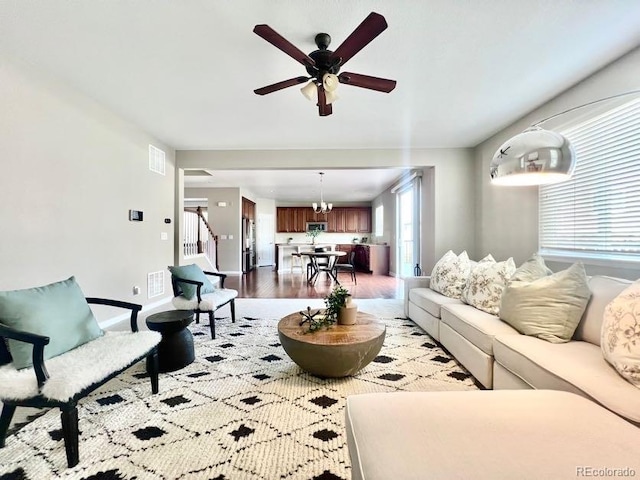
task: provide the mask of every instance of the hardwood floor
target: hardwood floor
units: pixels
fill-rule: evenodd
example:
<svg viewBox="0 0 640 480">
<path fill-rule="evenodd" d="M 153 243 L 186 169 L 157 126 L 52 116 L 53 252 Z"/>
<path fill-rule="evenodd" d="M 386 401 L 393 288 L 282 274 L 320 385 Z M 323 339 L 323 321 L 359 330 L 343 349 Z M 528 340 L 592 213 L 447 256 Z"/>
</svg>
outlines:
<svg viewBox="0 0 640 480">
<path fill-rule="evenodd" d="M 239 290 L 238 298 L 323 298 L 330 292 L 334 284 L 325 273 L 321 273 L 315 285 L 308 285 L 304 273 L 278 273 L 270 267 L 259 267 L 247 274 L 240 276 L 229 275 L 225 281 L 225 287 Z M 357 285 L 352 282 L 349 274 L 343 273 L 338 276 L 340 282 L 352 295 L 354 299 L 390 298 L 403 298 L 403 281 L 395 277 L 369 274 L 358 272 L 356 277 Z"/>
</svg>

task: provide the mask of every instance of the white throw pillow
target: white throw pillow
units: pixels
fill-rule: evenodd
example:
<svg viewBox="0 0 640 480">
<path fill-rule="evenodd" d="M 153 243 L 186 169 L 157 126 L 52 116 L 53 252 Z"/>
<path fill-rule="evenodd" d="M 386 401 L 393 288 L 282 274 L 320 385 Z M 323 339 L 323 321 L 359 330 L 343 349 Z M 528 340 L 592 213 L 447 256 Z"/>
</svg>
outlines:
<svg viewBox="0 0 640 480">
<path fill-rule="evenodd" d="M 496 262 L 491 256 L 491 261 L 482 260 L 472 269 L 468 280 L 461 297 L 462 301 L 481 310 L 494 315 L 498 315 L 503 291 L 507 283 L 516 270 L 515 261 L 511 258 L 502 262 Z"/>
<path fill-rule="evenodd" d="M 564 343 L 570 341 L 580 321 L 591 295 L 584 267 L 580 261 L 567 269 L 538 279 L 530 282 L 510 280 L 503 291 L 500 307 L 500 318 L 520 332 L 526 335 L 534 336 L 552 343 Z"/>
<path fill-rule="evenodd" d="M 608 304 L 604 313 L 601 335 L 601 346 L 604 357 L 617 371 L 624 378 L 640 389 L 640 279 L 627 288 Z"/>
<path fill-rule="evenodd" d="M 450 298 L 460 298 L 463 289 L 465 285 L 470 272 L 471 263 L 465 250 L 458 257 L 450 250 L 437 262 L 432 271 L 430 281 L 430 288 Z"/>
</svg>

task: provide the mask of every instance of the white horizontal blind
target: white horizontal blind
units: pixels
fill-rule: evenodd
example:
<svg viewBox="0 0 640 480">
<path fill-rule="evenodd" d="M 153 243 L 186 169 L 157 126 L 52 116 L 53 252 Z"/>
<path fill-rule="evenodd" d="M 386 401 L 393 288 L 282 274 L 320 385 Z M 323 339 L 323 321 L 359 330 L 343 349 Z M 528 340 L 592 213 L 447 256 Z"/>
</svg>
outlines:
<svg viewBox="0 0 640 480">
<path fill-rule="evenodd" d="M 562 132 L 574 146 L 577 162 L 572 180 L 553 185 L 544 186 L 539 189 L 539 246 L 542 254 L 574 256 L 586 258 L 621 259 L 640 260 L 640 98 L 611 110 L 584 123 Z"/>
</svg>

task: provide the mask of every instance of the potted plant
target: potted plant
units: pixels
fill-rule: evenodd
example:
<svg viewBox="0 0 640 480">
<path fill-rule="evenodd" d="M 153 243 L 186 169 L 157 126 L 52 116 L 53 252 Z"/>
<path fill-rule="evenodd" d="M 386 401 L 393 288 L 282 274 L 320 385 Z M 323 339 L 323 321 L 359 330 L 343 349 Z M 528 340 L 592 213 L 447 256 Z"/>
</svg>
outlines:
<svg viewBox="0 0 640 480">
<path fill-rule="evenodd" d="M 319 228 L 315 228 L 310 230 L 305 234 L 308 236 L 312 238 L 312 244 L 315 244 L 316 242 L 316 237 L 322 233 L 322 232 Z"/>
<path fill-rule="evenodd" d="M 347 289 L 340 285 L 336 285 L 330 294 L 324 299 L 326 307 L 325 316 L 333 319 L 337 319 L 339 325 L 352 325 L 356 323 L 356 316 L 357 310 L 355 304 L 351 303 L 351 295 Z"/>
</svg>

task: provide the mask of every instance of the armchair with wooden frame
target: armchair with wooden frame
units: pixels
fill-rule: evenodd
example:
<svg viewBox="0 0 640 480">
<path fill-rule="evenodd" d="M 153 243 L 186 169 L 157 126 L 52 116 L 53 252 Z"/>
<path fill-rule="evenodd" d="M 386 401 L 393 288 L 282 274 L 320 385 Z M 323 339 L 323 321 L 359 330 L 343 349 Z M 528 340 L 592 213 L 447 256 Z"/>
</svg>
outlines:
<svg viewBox="0 0 640 480">
<path fill-rule="evenodd" d="M 7 433 L 16 408 L 20 406 L 42 408 L 60 407 L 62 428 L 68 467 L 76 466 L 79 461 L 78 401 L 92 392 L 137 362 L 146 358 L 146 366 L 151 382 L 152 393 L 158 393 L 158 365 L 157 346 L 161 337 L 157 332 L 138 331 L 137 316 L 142 307 L 136 304 L 100 298 L 86 298 L 87 303 L 130 309 L 130 332 L 122 331 L 104 332 L 101 336 L 59 355 L 45 359 L 45 348 L 50 342 L 50 337 L 22 330 L 0 323 L 0 400 L 3 404 L 0 420 L 0 448 L 4 447 Z M 32 344 L 32 366 L 25 368 L 15 368 L 6 340 Z"/>
<path fill-rule="evenodd" d="M 214 312 L 225 305 L 229 304 L 230 308 L 232 323 L 235 323 L 235 299 L 239 293 L 236 290 L 224 288 L 224 281 L 228 275 L 218 272 L 198 270 L 202 274 L 215 277 L 219 280 L 219 285 L 209 290 L 205 289 L 205 283 L 204 279 L 196 280 L 178 276 L 180 267 L 170 267 L 172 285 L 174 297 L 172 301 L 174 308 L 181 310 L 193 310 L 196 317 L 196 323 L 199 323 L 199 317 L 200 313 L 207 313 L 209 317 L 211 338 L 215 340 L 215 319 Z M 188 286 L 195 287 L 195 294 L 190 298 L 183 290 L 187 290 Z"/>
</svg>

